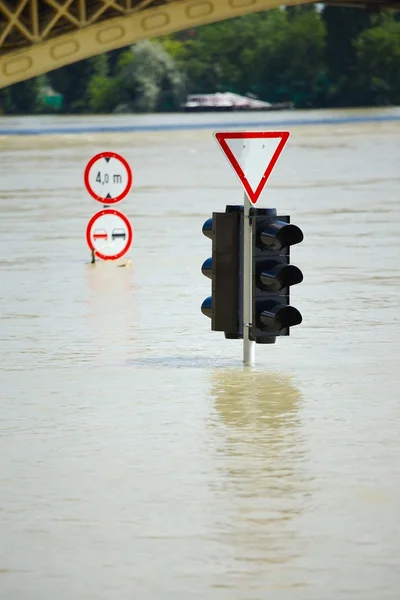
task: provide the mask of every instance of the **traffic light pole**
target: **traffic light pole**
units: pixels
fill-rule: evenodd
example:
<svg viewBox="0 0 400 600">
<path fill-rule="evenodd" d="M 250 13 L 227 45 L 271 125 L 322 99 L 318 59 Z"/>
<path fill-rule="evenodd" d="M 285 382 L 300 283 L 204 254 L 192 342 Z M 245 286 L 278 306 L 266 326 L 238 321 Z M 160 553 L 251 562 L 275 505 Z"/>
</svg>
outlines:
<svg viewBox="0 0 400 600">
<path fill-rule="evenodd" d="M 246 193 L 244 195 L 244 210 L 243 233 L 243 365 L 253 365 L 255 362 L 255 341 L 251 341 L 249 337 L 252 320 L 252 230 L 249 217 L 250 213 L 251 204 Z"/>
</svg>

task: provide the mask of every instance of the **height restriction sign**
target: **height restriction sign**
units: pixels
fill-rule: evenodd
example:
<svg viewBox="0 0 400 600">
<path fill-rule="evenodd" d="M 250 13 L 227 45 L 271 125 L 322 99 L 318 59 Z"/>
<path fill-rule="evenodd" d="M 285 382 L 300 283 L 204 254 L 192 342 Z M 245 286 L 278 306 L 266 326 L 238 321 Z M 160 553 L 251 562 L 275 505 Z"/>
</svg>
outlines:
<svg viewBox="0 0 400 600">
<path fill-rule="evenodd" d="M 125 198 L 131 189 L 133 178 L 131 169 L 127 161 L 119 154 L 112 152 L 102 152 L 92 157 L 85 168 L 84 177 L 85 186 L 89 194 L 98 202 L 109 205 L 118 203 Z"/>
</svg>

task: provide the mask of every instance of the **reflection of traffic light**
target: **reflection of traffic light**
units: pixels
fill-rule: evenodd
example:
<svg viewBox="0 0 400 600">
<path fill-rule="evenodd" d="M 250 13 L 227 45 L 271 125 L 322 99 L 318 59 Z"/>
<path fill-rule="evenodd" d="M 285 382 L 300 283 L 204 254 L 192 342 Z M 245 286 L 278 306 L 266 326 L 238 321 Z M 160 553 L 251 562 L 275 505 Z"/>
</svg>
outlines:
<svg viewBox="0 0 400 600">
<path fill-rule="evenodd" d="M 298 412 L 301 396 L 299 391 L 290 377 L 270 371 L 253 371 L 226 369 L 217 369 L 212 376 L 211 397 L 215 398 L 216 415 L 223 420 L 225 425 L 237 428 L 238 432 L 236 440 L 242 442 L 251 436 L 254 442 L 258 436 L 264 447 L 275 444 L 278 440 L 278 446 L 281 442 L 279 432 L 271 436 L 265 434 L 271 429 L 281 430 L 282 438 L 293 439 L 290 431 L 298 420 Z"/>
<path fill-rule="evenodd" d="M 203 302 L 201 309 L 203 314 L 211 318 L 211 330 L 216 331 L 224 331 L 226 338 L 237 339 L 242 337 L 242 284 L 243 259 L 242 255 L 243 241 L 243 206 L 227 206 L 225 213 L 213 213 L 212 218 L 208 219 L 203 226 L 203 234 L 212 240 L 212 257 L 203 262 L 202 273 L 212 280 L 212 295 Z"/>
<path fill-rule="evenodd" d="M 252 319 L 251 338 L 259 343 L 274 343 L 277 336 L 285 336 L 290 334 L 290 327 L 301 323 L 302 317 L 299 311 L 290 305 L 290 287 L 302 281 L 303 275 L 299 268 L 290 264 L 290 246 L 299 243 L 303 240 L 303 233 L 297 226 L 290 224 L 290 216 L 277 216 L 275 209 L 251 209 L 253 266 L 252 309 Z"/>
</svg>

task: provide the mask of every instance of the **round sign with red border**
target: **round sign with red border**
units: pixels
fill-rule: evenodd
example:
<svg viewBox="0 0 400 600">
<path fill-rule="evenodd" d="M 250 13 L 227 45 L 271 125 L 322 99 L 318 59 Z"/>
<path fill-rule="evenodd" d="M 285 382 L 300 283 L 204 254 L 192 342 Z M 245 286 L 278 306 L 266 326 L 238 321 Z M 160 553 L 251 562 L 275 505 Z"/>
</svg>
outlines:
<svg viewBox="0 0 400 600">
<path fill-rule="evenodd" d="M 86 239 L 90 250 L 94 252 L 96 256 L 104 260 L 115 260 L 123 256 L 130 248 L 133 238 L 133 232 L 132 227 L 127 217 L 122 213 L 114 209 L 105 209 L 96 213 L 90 220 L 86 229 Z"/>
<path fill-rule="evenodd" d="M 84 177 L 85 186 L 89 194 L 97 201 L 106 205 L 116 204 L 125 198 L 131 189 L 133 181 L 133 177 L 131 169 L 127 161 L 119 154 L 112 152 L 104 152 L 94 155 L 85 168 Z"/>
</svg>

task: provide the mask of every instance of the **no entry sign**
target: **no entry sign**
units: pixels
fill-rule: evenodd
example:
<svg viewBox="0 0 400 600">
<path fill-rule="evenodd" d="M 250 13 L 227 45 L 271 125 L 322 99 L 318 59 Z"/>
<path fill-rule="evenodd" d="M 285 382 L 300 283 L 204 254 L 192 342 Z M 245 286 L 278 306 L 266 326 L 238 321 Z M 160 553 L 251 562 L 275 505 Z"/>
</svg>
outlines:
<svg viewBox="0 0 400 600">
<path fill-rule="evenodd" d="M 118 203 L 126 197 L 131 188 L 133 180 L 132 172 L 128 163 L 121 155 L 111 152 L 104 152 L 94 155 L 86 166 L 84 174 L 84 180 L 87 191 L 95 200 L 103 204 L 109 205 Z"/>
<path fill-rule="evenodd" d="M 87 226 L 86 233 L 86 240 L 91 251 L 94 251 L 96 256 L 104 260 L 115 260 L 123 256 L 129 249 L 131 245 L 133 237 L 133 231 L 130 223 L 127 217 L 122 213 L 114 209 L 104 209 L 95 214 L 90 220 Z"/>
</svg>

